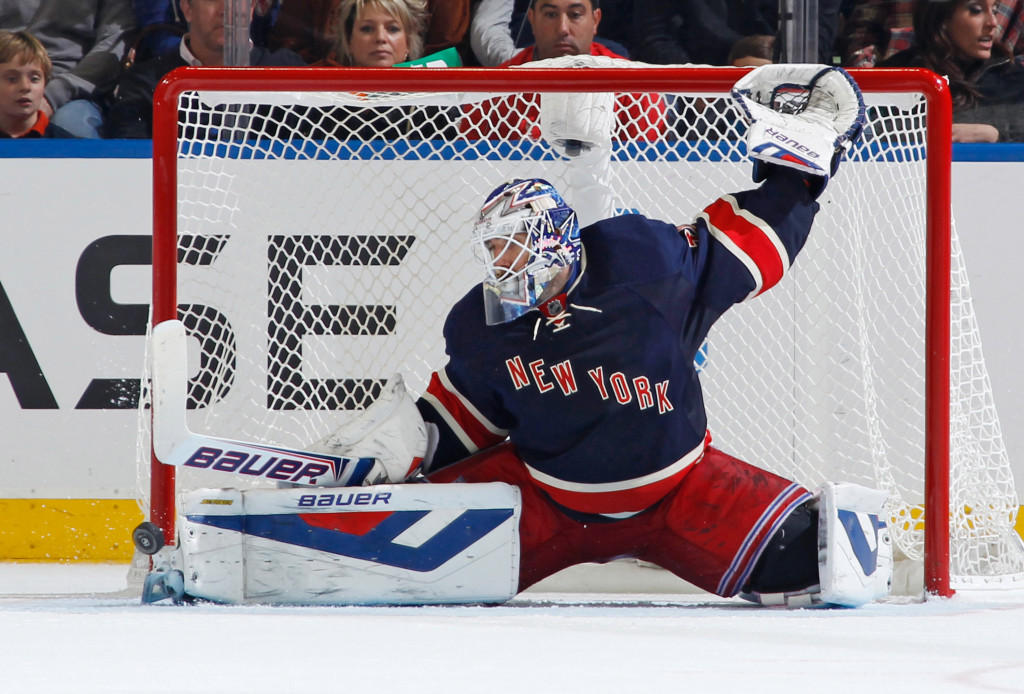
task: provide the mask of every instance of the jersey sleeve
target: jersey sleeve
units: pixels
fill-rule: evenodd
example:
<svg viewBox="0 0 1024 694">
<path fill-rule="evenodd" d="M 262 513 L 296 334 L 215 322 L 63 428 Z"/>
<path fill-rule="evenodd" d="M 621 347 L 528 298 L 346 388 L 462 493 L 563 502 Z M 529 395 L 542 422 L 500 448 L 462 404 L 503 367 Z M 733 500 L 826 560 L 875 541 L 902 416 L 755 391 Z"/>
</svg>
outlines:
<svg viewBox="0 0 1024 694">
<path fill-rule="evenodd" d="M 818 205 L 811 196 L 801 174 L 787 169 L 775 169 L 758 189 L 723 196 L 705 208 L 691 227 L 684 228 L 683 232 L 694 252 L 689 255 L 690 272 L 699 291 L 698 302 L 721 310 L 759 295 L 779 283 L 789 270 L 795 258 L 806 242 Z"/>
<path fill-rule="evenodd" d="M 507 438 L 508 430 L 493 422 L 467 395 L 464 388 L 456 386 L 449 374 L 449 366 L 433 373 L 427 389 L 417 402 L 417 406 L 425 421 L 438 426 L 439 442 L 429 467 L 432 472 L 479 451 L 498 444 Z"/>
</svg>

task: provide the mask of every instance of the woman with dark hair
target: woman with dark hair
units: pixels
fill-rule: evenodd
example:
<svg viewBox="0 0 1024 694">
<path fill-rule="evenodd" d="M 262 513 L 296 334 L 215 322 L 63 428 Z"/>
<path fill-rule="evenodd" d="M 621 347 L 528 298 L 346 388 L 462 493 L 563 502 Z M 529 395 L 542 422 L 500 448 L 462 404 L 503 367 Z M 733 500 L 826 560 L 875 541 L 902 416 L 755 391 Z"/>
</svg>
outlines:
<svg viewBox="0 0 1024 694">
<path fill-rule="evenodd" d="M 1024 117 L 1021 107 L 1024 102 L 1024 66 L 1015 61 L 1009 48 L 995 39 L 996 25 L 993 0 L 918 0 L 914 13 L 915 44 L 912 48 L 902 51 L 879 63 L 877 67 L 923 67 L 947 78 L 953 101 L 954 115 L 953 142 L 968 142 L 1024 141 Z"/>
</svg>

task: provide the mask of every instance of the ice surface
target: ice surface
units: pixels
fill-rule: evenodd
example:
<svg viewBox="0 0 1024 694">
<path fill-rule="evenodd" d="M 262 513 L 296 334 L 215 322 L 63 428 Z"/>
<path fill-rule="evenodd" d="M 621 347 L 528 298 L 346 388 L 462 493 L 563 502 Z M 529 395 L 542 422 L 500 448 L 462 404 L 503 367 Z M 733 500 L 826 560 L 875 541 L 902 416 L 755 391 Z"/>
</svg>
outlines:
<svg viewBox="0 0 1024 694">
<path fill-rule="evenodd" d="M 174 694 L 312 692 L 506 693 L 741 693 L 833 694 L 845 692 L 1024 692 L 1024 599 L 1010 594 L 920 602 L 905 598 L 856 610 L 777 610 L 702 595 L 530 594 L 502 607 L 288 607 L 140 605 L 137 598 L 118 594 L 125 586 L 126 567 L 113 565 L 0 564 L 0 692 L 19 694 L 166 692 Z"/>
</svg>

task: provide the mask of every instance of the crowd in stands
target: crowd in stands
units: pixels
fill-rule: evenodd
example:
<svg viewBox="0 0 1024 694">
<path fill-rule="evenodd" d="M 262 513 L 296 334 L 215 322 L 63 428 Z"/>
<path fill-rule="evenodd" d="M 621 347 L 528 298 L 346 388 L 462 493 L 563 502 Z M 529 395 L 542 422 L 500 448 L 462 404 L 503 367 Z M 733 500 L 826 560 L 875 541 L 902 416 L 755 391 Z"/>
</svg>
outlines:
<svg viewBox="0 0 1024 694">
<path fill-rule="evenodd" d="M 505 67 L 540 59 L 584 53 L 658 64 L 758 65 L 782 59 L 778 0 L 252 0 L 249 64 L 267 66 L 396 66 L 423 60 L 442 53 L 446 65 Z M 0 11 L 0 137 L 151 138 L 152 93 L 163 76 L 180 65 L 224 65 L 224 0 L 5 0 Z M 818 61 L 850 67 L 924 67 L 948 78 L 954 100 L 954 142 L 1024 141 L 1024 29 L 1024 0 L 818 0 Z"/>
</svg>

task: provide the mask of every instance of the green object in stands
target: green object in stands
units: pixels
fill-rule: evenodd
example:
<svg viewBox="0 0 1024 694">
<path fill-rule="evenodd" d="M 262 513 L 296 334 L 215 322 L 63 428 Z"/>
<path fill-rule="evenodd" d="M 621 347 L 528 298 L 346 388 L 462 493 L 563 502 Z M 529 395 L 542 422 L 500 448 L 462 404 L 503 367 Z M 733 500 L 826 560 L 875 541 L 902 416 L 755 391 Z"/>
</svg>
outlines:
<svg viewBox="0 0 1024 694">
<path fill-rule="evenodd" d="M 395 64 L 394 67 L 462 67 L 461 57 L 455 48 L 448 48 L 441 51 L 410 61 Z"/>
</svg>

